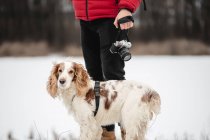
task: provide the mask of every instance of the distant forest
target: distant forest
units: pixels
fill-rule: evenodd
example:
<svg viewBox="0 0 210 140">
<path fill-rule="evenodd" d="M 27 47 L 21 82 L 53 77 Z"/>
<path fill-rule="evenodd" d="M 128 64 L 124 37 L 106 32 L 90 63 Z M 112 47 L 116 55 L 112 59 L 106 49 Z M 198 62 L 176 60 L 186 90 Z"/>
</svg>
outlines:
<svg viewBox="0 0 210 140">
<path fill-rule="evenodd" d="M 67 44 L 79 44 L 80 40 L 79 38 L 80 34 L 78 21 L 74 19 L 74 12 L 71 4 L 71 0 L 4 0 L 0 0 L 0 43 L 7 41 L 11 42 L 16 41 L 45 41 L 54 46 L 63 46 Z M 135 22 L 135 27 L 130 31 L 130 35 L 134 41 L 139 41 L 162 40 L 173 38 L 180 38 L 195 39 L 210 44 L 210 0 L 146 0 L 147 6 L 147 11 L 143 11 L 143 3 L 136 13 L 134 14 Z"/>
</svg>

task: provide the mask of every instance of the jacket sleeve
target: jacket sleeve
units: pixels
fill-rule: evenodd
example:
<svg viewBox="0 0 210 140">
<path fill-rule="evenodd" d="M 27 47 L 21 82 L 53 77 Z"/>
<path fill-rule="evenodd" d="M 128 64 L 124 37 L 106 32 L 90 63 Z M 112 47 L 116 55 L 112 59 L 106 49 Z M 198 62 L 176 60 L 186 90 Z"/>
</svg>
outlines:
<svg viewBox="0 0 210 140">
<path fill-rule="evenodd" d="M 133 14 L 135 12 L 138 7 L 139 7 L 141 2 L 143 1 L 141 0 L 119 0 L 119 1 L 118 5 L 120 9 L 125 9 L 123 8 L 130 10 Z"/>
</svg>

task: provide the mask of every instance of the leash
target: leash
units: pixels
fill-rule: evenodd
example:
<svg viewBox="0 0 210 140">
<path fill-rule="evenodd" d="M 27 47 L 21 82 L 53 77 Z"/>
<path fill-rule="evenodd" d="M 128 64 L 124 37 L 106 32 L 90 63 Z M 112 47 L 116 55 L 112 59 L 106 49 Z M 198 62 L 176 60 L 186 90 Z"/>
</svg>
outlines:
<svg viewBox="0 0 210 140">
<path fill-rule="evenodd" d="M 95 97 L 95 102 L 96 108 L 94 112 L 94 115 L 95 117 L 98 111 L 100 98 L 100 81 L 95 81 L 94 89 Z"/>
</svg>

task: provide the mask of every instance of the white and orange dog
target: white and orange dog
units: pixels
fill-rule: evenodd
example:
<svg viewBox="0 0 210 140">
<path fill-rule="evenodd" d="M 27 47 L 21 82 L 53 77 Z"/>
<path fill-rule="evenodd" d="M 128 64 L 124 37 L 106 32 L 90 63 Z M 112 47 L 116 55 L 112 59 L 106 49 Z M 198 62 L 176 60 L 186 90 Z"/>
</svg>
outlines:
<svg viewBox="0 0 210 140">
<path fill-rule="evenodd" d="M 80 140 L 100 140 L 101 138 L 102 130 L 101 125 L 107 125 L 119 122 L 123 128 L 125 133 L 125 140 L 144 140 L 148 125 L 151 119 L 160 112 L 160 105 L 161 103 L 159 94 L 155 91 L 149 87 L 143 84 L 132 81 L 124 80 L 112 80 L 108 81 L 100 82 L 100 102 L 97 114 L 94 117 L 94 112 L 96 107 L 95 103 L 95 99 L 94 86 L 95 82 L 91 80 L 87 72 L 82 65 L 75 62 L 69 61 L 65 61 L 60 63 L 54 64 L 53 68 L 49 77 L 47 84 L 47 89 L 49 93 L 52 97 L 60 97 L 63 101 L 68 111 L 73 113 L 76 120 L 80 126 Z"/>
</svg>

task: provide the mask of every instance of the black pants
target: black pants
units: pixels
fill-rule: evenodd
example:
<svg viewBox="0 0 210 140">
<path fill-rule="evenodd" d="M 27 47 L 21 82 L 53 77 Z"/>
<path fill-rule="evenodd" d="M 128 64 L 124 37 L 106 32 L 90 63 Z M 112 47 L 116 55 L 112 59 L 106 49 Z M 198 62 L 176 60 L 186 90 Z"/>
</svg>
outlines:
<svg viewBox="0 0 210 140">
<path fill-rule="evenodd" d="M 117 36 L 118 29 L 116 29 L 113 23 L 115 19 L 108 18 L 106 19 L 99 19 L 92 21 L 80 21 L 81 29 L 81 39 L 83 54 L 85 62 L 86 67 L 88 72 L 94 81 L 95 80 L 101 81 L 108 80 L 123 80 L 125 79 L 124 74 L 125 76 L 124 65 L 124 61 L 120 58 L 119 54 L 114 54 L 110 53 L 109 48 L 110 50 L 111 45 L 115 40 L 116 34 Z M 109 131 L 113 131 L 114 129 L 114 125 L 104 127 Z"/>
</svg>

